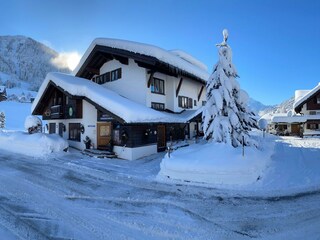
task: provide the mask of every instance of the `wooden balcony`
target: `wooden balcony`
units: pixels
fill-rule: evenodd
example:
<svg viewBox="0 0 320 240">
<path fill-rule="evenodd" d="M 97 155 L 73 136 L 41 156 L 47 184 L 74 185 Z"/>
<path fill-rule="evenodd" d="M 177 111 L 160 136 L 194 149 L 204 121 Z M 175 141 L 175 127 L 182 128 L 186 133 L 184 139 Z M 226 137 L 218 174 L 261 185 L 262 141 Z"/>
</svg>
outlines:
<svg viewBox="0 0 320 240">
<path fill-rule="evenodd" d="M 55 106 L 51 106 L 50 111 L 51 109 L 50 118 L 53 119 L 59 119 L 63 117 L 64 115 L 64 111 L 63 111 L 64 109 L 62 105 L 53 105 Z"/>
</svg>

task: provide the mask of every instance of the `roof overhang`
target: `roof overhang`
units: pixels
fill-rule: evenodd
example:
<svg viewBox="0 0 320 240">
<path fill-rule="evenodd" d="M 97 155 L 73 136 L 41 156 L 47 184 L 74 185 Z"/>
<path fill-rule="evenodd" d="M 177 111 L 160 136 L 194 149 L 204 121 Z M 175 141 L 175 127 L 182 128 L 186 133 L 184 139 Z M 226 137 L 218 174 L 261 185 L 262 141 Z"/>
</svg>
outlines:
<svg viewBox="0 0 320 240">
<path fill-rule="evenodd" d="M 111 47 L 100 45 L 95 45 L 81 66 L 75 71 L 75 76 L 90 79 L 95 75 L 98 75 L 100 69 L 104 63 L 109 61 L 115 59 L 124 64 L 128 64 L 128 59 L 133 59 L 139 66 L 147 69 L 153 72 L 158 72 L 166 74 L 175 77 L 182 76 L 186 77 L 206 85 L 206 79 L 201 78 L 189 72 L 178 67 L 161 60 L 155 57 L 130 51 L 128 50 Z"/>
</svg>

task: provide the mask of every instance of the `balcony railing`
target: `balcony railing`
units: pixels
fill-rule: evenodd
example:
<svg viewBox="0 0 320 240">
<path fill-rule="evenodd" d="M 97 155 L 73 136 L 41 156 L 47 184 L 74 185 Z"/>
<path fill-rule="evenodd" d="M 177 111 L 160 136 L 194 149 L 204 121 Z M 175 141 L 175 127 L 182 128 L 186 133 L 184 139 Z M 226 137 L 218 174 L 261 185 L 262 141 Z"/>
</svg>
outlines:
<svg viewBox="0 0 320 240">
<path fill-rule="evenodd" d="M 52 105 L 50 109 L 51 111 L 50 117 L 53 119 L 57 119 L 62 117 L 63 115 L 63 109 L 62 105 L 54 105 L 53 107 Z"/>
</svg>

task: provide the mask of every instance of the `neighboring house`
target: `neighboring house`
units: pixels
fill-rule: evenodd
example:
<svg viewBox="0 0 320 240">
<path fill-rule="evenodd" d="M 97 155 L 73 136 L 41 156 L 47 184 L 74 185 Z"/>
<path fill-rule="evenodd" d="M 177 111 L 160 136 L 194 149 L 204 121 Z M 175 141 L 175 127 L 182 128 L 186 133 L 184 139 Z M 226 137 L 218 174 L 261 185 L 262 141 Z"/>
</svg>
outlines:
<svg viewBox="0 0 320 240">
<path fill-rule="evenodd" d="M 293 111 L 288 114 L 278 114 L 273 116 L 269 125 L 269 132 L 281 135 L 292 135 L 305 136 L 320 135 L 320 82 L 316 87 L 311 90 L 295 90 L 295 101 L 293 105 Z"/>
<path fill-rule="evenodd" d="M 114 39 L 95 39 L 88 48 L 74 72 L 75 76 L 56 73 L 48 74 L 39 91 L 32 105 L 32 114 L 41 115 L 47 120 L 49 133 L 57 133 L 68 139 L 71 146 L 81 149 L 85 147 L 84 141 L 87 135 L 93 144 L 94 148 L 111 150 L 113 145 L 113 151 L 121 158 L 128 159 L 135 159 L 161 151 L 165 150 L 168 142 L 172 140 L 184 139 L 186 135 L 190 138 L 201 135 L 201 119 L 202 107 L 206 99 L 205 83 L 209 76 L 205 65 L 182 51 L 167 51 L 151 45 Z"/>
<path fill-rule="evenodd" d="M 7 98 L 6 87 L 4 86 L 0 86 L 0 101 L 5 101 Z"/>
</svg>

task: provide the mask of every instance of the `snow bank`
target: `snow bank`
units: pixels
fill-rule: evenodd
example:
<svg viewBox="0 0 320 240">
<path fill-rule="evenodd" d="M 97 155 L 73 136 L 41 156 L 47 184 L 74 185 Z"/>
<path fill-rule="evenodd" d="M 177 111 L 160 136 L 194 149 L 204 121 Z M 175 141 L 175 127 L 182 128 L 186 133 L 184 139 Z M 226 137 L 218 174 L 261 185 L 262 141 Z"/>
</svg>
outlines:
<svg viewBox="0 0 320 240">
<path fill-rule="evenodd" d="M 15 153 L 22 154 L 35 157 L 41 157 L 49 154 L 53 152 L 60 152 L 68 148 L 68 142 L 56 134 L 50 134 L 40 133 L 30 134 L 23 132 L 18 131 L 16 132 L 8 132 L 0 131 L 0 149 L 8 151 Z"/>
<path fill-rule="evenodd" d="M 171 154 L 170 158 L 166 155 L 160 165 L 161 169 L 158 175 L 158 179 L 164 180 L 169 178 L 179 180 L 189 181 L 197 183 L 203 183 L 212 185 L 222 185 L 226 187 L 233 185 L 247 185 L 255 182 L 262 177 L 273 153 L 274 143 L 262 144 L 265 149 L 259 150 L 253 147 L 245 147 L 245 157 L 242 156 L 242 147 L 234 148 L 228 144 L 211 142 L 213 143 L 199 144 L 194 144 L 189 147 L 179 149 Z"/>
<path fill-rule="evenodd" d="M 27 116 L 25 122 L 24 126 L 26 131 L 27 129 L 28 131 L 28 129 L 33 127 L 42 126 L 42 122 L 39 117 L 31 115 L 29 116 Z"/>
</svg>

